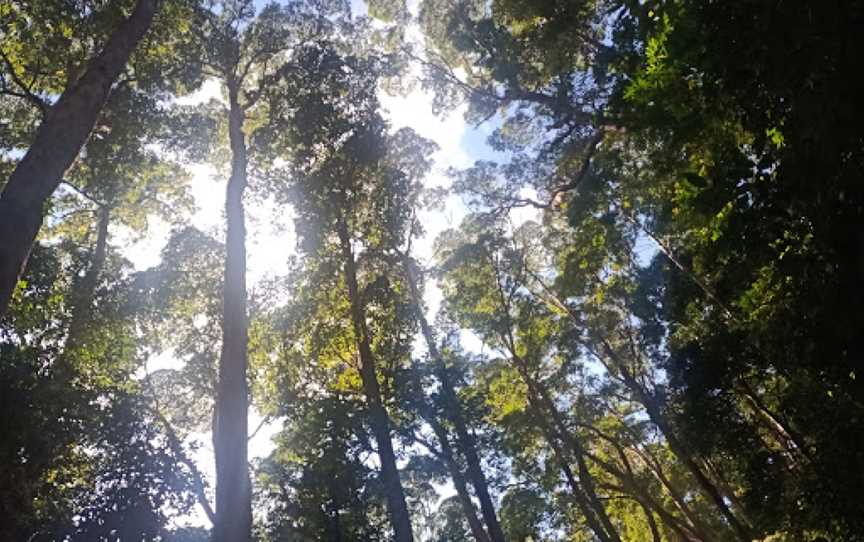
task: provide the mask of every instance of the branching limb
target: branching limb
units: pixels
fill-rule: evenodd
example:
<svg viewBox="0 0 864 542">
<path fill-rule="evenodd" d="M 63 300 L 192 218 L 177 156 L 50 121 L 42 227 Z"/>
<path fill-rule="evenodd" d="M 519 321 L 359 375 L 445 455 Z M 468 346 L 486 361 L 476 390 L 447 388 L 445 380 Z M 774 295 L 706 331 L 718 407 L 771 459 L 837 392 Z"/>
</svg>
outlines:
<svg viewBox="0 0 864 542">
<path fill-rule="evenodd" d="M 198 501 L 212 525 L 216 525 L 216 516 L 207 496 L 203 476 L 195 463 L 185 453 L 182 442 L 173 426 L 161 411 L 157 394 L 153 386 L 149 371 L 145 365 L 145 381 L 154 404 L 148 409 L 157 418 L 164 428 L 171 449 L 182 464 L 188 468 L 193 478 L 194 490 Z"/>
<path fill-rule="evenodd" d="M 14 66 L 4 50 L 0 49 L 0 56 L 7 68 L 10 78 L 21 91 L 13 91 L 6 83 L 5 78 L 0 77 L 0 93 L 18 97 L 27 100 L 38 109 L 43 117 L 47 114 L 49 106 L 41 97 L 32 92 L 32 86 L 24 83 L 18 75 Z"/>
<path fill-rule="evenodd" d="M 87 191 L 79 187 L 67 180 L 61 180 L 61 184 L 67 187 L 82 197 L 101 208 L 106 206 L 106 204 L 97 198 L 88 193 Z"/>
</svg>

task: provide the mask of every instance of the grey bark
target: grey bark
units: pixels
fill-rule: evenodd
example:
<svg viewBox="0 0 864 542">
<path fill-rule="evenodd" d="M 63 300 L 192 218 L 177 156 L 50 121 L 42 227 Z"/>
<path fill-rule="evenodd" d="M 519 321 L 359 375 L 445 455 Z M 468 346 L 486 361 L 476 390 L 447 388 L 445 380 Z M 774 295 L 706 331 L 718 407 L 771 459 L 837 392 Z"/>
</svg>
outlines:
<svg viewBox="0 0 864 542">
<path fill-rule="evenodd" d="M 488 483 L 482 469 L 480 458 L 477 451 L 476 440 L 467 427 L 461 405 L 434 337 L 434 333 L 423 312 L 421 298 L 410 259 L 406 256 L 402 262 L 418 321 L 430 355 L 436 366 L 436 373 L 442 386 L 441 391 L 446 404 L 446 411 L 455 429 L 457 447 L 466 459 L 467 472 L 480 504 L 482 515 L 492 542 L 506 542 L 488 487 Z"/>
<path fill-rule="evenodd" d="M 239 83 L 230 77 L 227 82 L 229 94 L 229 135 L 231 151 L 231 173 L 227 187 L 225 208 L 227 219 L 226 250 L 223 292 L 223 337 L 217 388 L 215 430 L 213 435 L 216 466 L 216 504 L 213 542 L 247 542 L 251 540 L 252 515 L 251 510 L 251 486 L 248 470 L 248 385 L 247 381 L 248 349 L 248 326 L 246 280 L 245 215 L 242 197 L 247 184 L 247 155 L 245 136 L 243 131 L 244 113 L 239 101 Z"/>
<path fill-rule="evenodd" d="M 371 350 L 369 333 L 366 324 L 366 316 L 360 297 L 355 261 L 347 226 L 340 217 L 337 226 L 343 260 L 343 271 L 351 308 L 351 318 L 360 361 L 360 374 L 367 405 L 370 423 L 378 449 L 383 484 L 385 489 L 389 513 L 395 536 L 395 542 L 410 542 L 414 540 L 411 521 L 399 475 L 391 436 L 389 416 L 384 406 L 378 381 L 374 357 Z"/>
<path fill-rule="evenodd" d="M 56 103 L 48 109 L 31 145 L 10 176 L 0 195 L 0 316 L 5 313 L 17 283 L 24 270 L 32 245 L 42 225 L 44 206 L 61 181 L 64 173 L 73 162 L 86 141 L 109 94 L 112 86 L 126 65 L 130 56 L 150 27 L 158 6 L 158 0 L 138 0 L 133 12 L 113 33 L 103 49 L 89 64 L 84 74 L 65 89 Z"/>
</svg>

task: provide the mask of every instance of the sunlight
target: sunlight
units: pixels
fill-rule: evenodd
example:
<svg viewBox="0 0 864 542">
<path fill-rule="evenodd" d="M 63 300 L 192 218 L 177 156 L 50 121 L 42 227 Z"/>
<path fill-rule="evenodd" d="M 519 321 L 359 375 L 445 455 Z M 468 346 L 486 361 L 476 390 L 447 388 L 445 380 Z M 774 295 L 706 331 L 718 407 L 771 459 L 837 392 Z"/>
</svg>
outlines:
<svg viewBox="0 0 864 542">
<path fill-rule="evenodd" d="M 50 2 L 0 1 L 0 523 L 0 541 L 245 542 L 306 541 L 479 542 L 595 540 L 609 542 L 857 540 L 864 529 L 863 401 L 860 373 L 864 351 L 862 82 L 856 50 L 864 50 L 860 2 L 775 2 L 496 0 L 149 0 Z"/>
<path fill-rule="evenodd" d="M 438 144 L 438 151 L 433 155 L 434 169 L 424 182 L 427 187 L 449 187 L 450 180 L 446 173 L 449 168 L 463 168 L 472 164 L 477 149 L 465 147 L 466 135 L 475 130 L 463 121 L 464 107 L 443 116 L 436 116 L 432 111 L 431 97 L 418 86 L 407 96 L 392 96 L 382 92 L 380 98 L 392 130 L 408 127 Z M 249 197 L 246 204 L 247 218 L 247 269 L 250 294 L 260 281 L 286 273 L 288 259 L 295 251 L 291 207 L 281 206 L 271 200 Z M 191 187 L 196 209 L 191 221 L 195 227 L 221 238 L 224 234 L 224 193 L 225 177 L 209 164 L 193 164 L 188 169 L 192 174 Z M 432 242 L 441 231 L 458 226 L 467 211 L 458 195 L 450 195 L 441 209 L 422 210 L 420 218 L 425 230 L 424 238 L 415 240 L 414 253 L 422 262 L 432 258 Z M 140 270 L 159 263 L 159 250 L 164 244 L 169 232 L 167 224 L 157 224 L 146 238 L 124 249 L 124 255 Z M 281 429 L 281 421 L 275 420 L 266 422 L 251 408 L 249 423 L 250 431 L 262 424 L 260 430 L 249 442 L 249 460 L 266 457 L 273 449 L 272 437 Z M 215 469 L 210 432 L 191 435 L 191 439 L 199 445 L 195 455 L 196 464 L 213 487 Z M 195 105 L 222 96 L 217 82 L 209 79 L 198 92 L 177 100 L 183 105 Z M 430 319 L 437 312 L 441 301 L 441 291 L 433 282 L 427 286 L 425 300 Z M 166 351 L 151 362 L 149 370 L 181 368 L 181 363 Z M 201 508 L 196 505 L 191 515 L 179 521 L 179 525 L 206 526 L 208 521 Z M 464 332 L 465 346 L 468 351 L 480 351 L 483 346 L 473 333 Z M 440 487 L 442 500 L 453 493 L 452 483 Z"/>
</svg>

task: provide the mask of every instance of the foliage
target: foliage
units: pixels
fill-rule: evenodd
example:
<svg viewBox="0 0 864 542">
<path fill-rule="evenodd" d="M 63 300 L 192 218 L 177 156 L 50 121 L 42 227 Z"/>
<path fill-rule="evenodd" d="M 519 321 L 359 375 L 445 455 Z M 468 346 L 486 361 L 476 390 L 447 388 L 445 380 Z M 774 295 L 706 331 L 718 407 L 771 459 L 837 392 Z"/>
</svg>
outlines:
<svg viewBox="0 0 864 542">
<path fill-rule="evenodd" d="M 191 167 L 205 163 L 243 183 L 228 214 L 235 218 L 248 177 L 251 204 L 266 200 L 293 220 L 296 248 L 281 245 L 291 272 L 253 285 L 248 301 L 248 399 L 269 427 L 280 427 L 269 455 L 252 463 L 256 540 L 408 540 L 399 527 L 400 500 L 416 539 L 439 541 L 817 541 L 862 539 L 862 310 L 862 82 L 859 66 L 861 2 L 707 2 L 695 0 L 479 0 L 368 1 L 366 17 L 354 17 L 348 1 L 163 0 L 153 27 L 116 81 L 85 146 L 44 208 L 44 224 L 8 312 L 0 321 L 0 538 L 11 540 L 207 540 L 209 529 L 182 525 L 195 503 L 210 509 L 209 480 L 189 454 L 213 431 L 223 337 L 225 260 L 245 252 L 245 223 L 232 221 L 233 242 L 196 227 Z M 0 5 L 0 178 L 7 179 L 62 90 L 74 84 L 135 2 L 13 0 Z M 425 189 L 436 144 L 388 119 L 381 94 L 420 88 L 442 115 L 464 107 L 467 122 L 490 127 L 488 144 L 497 157 L 448 174 L 448 188 Z M 423 217 L 450 193 L 462 197 L 466 217 L 437 237 L 428 263 Z M 163 237 L 158 264 L 139 270 L 126 260 L 128 244 Z M 220 90 L 206 100 L 177 100 L 215 82 Z M 429 316 L 425 302 L 440 297 L 439 311 Z"/>
</svg>

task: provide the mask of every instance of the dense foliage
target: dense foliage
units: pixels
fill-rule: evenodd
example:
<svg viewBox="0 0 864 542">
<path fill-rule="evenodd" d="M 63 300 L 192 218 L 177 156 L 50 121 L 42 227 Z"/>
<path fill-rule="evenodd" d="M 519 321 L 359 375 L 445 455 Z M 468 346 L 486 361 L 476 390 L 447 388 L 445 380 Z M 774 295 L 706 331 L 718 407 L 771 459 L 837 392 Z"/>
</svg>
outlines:
<svg viewBox="0 0 864 542">
<path fill-rule="evenodd" d="M 798 2 L 677 0 L 423 0 L 419 2 L 320 0 L 140 0 L 126 2 L 11 0 L 0 5 L 0 537 L 12 541 L 469 541 L 732 542 L 864 540 L 864 373 L 864 194 L 863 79 L 856 64 L 864 43 L 864 3 L 853 1 Z M 425 96 L 435 113 L 489 129 L 482 161 L 446 171 L 443 188 L 432 160 L 439 147 L 386 110 L 387 101 L 399 93 Z M 268 249 L 287 263 L 284 275 L 247 279 L 247 243 L 255 243 L 255 224 L 287 219 L 294 227 Z M 195 227 L 204 166 L 225 182 L 224 231 Z M 263 428 L 274 435 L 265 456 L 249 459 L 249 444 Z M 443 214 L 456 212 L 461 220 L 437 234 Z M 155 243 L 159 258 L 141 258 L 141 243 Z"/>
</svg>

